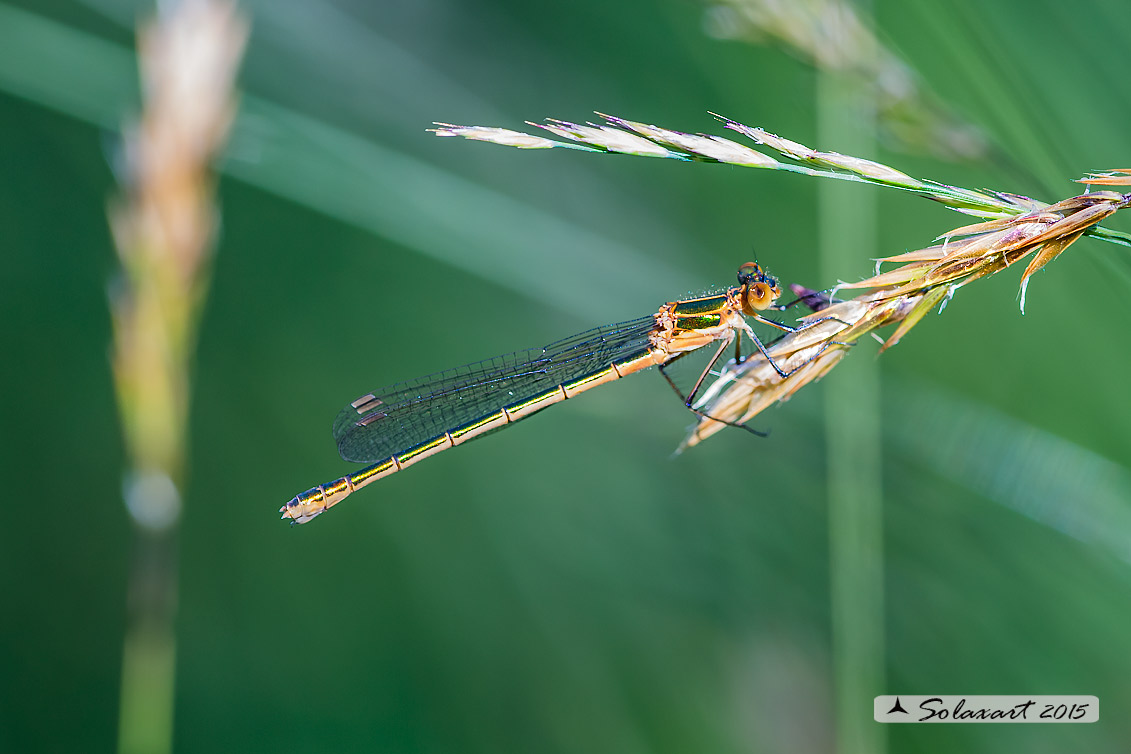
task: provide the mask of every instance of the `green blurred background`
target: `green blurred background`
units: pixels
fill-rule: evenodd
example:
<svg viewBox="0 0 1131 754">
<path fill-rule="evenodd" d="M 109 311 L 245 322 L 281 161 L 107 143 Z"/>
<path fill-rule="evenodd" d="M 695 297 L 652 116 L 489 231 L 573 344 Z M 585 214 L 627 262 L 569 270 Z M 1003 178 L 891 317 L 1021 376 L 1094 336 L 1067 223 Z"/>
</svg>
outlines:
<svg viewBox="0 0 1131 754">
<path fill-rule="evenodd" d="M 722 133 L 708 109 L 813 145 L 818 70 L 786 45 L 725 38 L 725 11 L 681 0 L 544 4 L 503 0 L 388 2 L 244 1 L 253 29 L 241 80 L 245 100 L 218 186 L 224 220 L 197 349 L 188 478 L 181 526 L 175 751 L 754 752 L 835 750 L 823 390 L 818 384 L 758 420 L 767 441 L 733 430 L 672 458 L 690 419 L 657 373 L 609 386 L 515 428 L 386 479 L 308 526 L 287 528 L 275 510 L 297 491 L 344 474 L 328 429 L 345 401 L 378 386 L 651 312 L 661 302 L 726 283 L 752 254 L 784 280 L 823 288 L 816 261 L 817 181 L 768 171 L 554 151 L 524 152 L 426 135 L 432 120 L 511 127 L 548 116 L 584 121 L 594 109 L 682 130 Z M 1124 751 L 1131 736 L 1131 404 L 1126 400 L 1128 249 L 1084 239 L 1030 283 L 1026 316 L 1017 311 L 1017 271 L 969 287 L 881 359 L 885 684 L 888 693 L 1093 694 L 1101 698 L 1101 722 L 1088 726 L 888 726 L 890 751 Z M 129 0 L 0 2 L 0 344 L 0 474 L 9 489 L 0 541 L 0 750 L 111 751 L 115 746 L 132 525 L 121 500 L 123 455 L 109 362 L 108 284 L 118 266 L 106 220 L 117 126 L 137 107 L 132 31 L 149 6 Z M 1131 13 L 1122 0 L 1082 4 L 913 0 L 874 7 L 878 37 L 916 72 L 925 103 L 981 134 L 987 150 L 975 159 L 940 159 L 931 138 L 869 154 L 917 176 L 1056 199 L 1079 192 L 1069 178 L 1127 164 L 1125 63 Z M 965 219 L 916 197 L 859 186 L 878 200 L 878 257 L 920 247 Z M 834 273 L 846 281 L 869 275 L 872 263 L 860 258 Z M 849 358 L 873 360 L 871 344 Z"/>
</svg>

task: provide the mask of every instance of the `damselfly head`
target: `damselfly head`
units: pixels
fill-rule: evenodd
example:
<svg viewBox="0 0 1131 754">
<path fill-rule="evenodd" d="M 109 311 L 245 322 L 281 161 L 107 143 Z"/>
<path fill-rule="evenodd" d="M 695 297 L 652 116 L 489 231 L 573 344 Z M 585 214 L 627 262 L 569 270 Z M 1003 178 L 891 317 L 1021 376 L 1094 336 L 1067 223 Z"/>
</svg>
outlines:
<svg viewBox="0 0 1131 754">
<path fill-rule="evenodd" d="M 781 295 L 781 290 L 777 279 L 766 273 L 757 263 L 749 262 L 740 266 L 738 273 L 738 281 L 741 286 L 741 297 L 745 308 L 751 311 L 763 311 L 771 307 Z"/>
</svg>

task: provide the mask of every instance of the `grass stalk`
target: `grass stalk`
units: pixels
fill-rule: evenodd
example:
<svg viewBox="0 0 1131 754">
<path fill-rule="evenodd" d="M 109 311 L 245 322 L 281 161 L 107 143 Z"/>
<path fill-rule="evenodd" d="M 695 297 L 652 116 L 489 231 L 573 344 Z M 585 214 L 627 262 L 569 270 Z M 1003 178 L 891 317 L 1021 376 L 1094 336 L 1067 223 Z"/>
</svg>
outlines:
<svg viewBox="0 0 1131 754">
<path fill-rule="evenodd" d="M 884 692 L 883 528 L 879 382 L 878 362 L 858 358 L 842 369 L 838 379 L 827 383 L 824 398 L 827 469 L 833 710 L 837 752 L 844 754 L 882 754 L 886 748 L 885 730 L 871 719 L 872 698 Z M 842 182 L 822 181 L 818 193 L 819 258 L 822 278 L 833 279 L 860 260 L 874 255 L 878 210 L 875 191 L 859 190 Z M 877 138 L 877 93 L 872 79 L 827 67 L 817 70 L 817 139 L 853 154 L 875 153 Z"/>
<path fill-rule="evenodd" d="M 881 163 L 831 151 L 821 151 L 717 114 L 725 128 L 747 137 L 761 150 L 715 135 L 686 133 L 609 115 L 596 113 L 605 122 L 580 124 L 551 118 L 544 123 L 527 123 L 567 141 L 495 127 L 464 126 L 436 122 L 432 131 L 439 137 L 458 137 L 523 149 L 543 149 L 564 148 L 595 153 L 656 157 L 686 162 L 715 163 L 800 174 L 812 177 L 870 184 L 915 194 L 933 200 L 961 213 L 990 220 L 1006 220 L 1028 215 L 1036 216 L 1051 205 L 1036 199 L 1006 192 L 970 189 L 914 177 Z M 1091 223 L 1084 230 L 1084 235 L 1124 246 L 1131 246 L 1131 235 Z"/>
<path fill-rule="evenodd" d="M 232 84 L 246 37 L 246 27 L 228 0 L 183 0 L 162 6 L 158 18 L 139 32 L 139 63 L 142 85 L 142 110 L 138 120 L 124 128 L 118 174 L 122 194 L 110 203 L 110 220 L 121 264 L 121 278 L 111 288 L 114 379 L 127 456 L 123 485 L 126 506 L 134 525 L 134 551 L 128 579 L 128 612 L 122 664 L 118 751 L 122 754 L 165 754 L 172 750 L 176 654 L 175 619 L 178 581 L 177 536 L 186 463 L 191 366 L 201 305 L 207 292 L 209 259 L 218 222 L 210 164 L 223 147 L 235 112 Z"/>
</svg>

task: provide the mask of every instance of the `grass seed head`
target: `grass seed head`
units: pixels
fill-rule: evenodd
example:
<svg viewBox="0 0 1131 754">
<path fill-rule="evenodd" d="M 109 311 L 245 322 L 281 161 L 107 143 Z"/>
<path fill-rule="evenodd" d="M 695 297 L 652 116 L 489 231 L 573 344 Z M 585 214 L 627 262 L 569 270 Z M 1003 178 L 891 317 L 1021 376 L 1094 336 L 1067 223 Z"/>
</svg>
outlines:
<svg viewBox="0 0 1131 754">
<path fill-rule="evenodd" d="M 852 299 L 827 306 L 802 320 L 811 322 L 827 317 L 819 325 L 788 334 L 769 349 L 771 355 L 789 376 L 782 377 L 760 353 L 739 364 L 729 364 L 696 407 L 712 418 L 701 419 L 680 448 L 693 446 L 726 426 L 723 422 L 744 423 L 775 403 L 788 399 L 805 385 L 827 374 L 859 339 L 889 325 L 897 325 L 895 331 L 883 341 L 881 352 L 897 344 L 930 310 L 943 307 L 960 287 L 1008 268 L 1028 257 L 1032 257 L 1021 276 L 1021 307 L 1023 312 L 1029 279 L 1103 219 L 1131 203 L 1131 196 L 1108 191 L 1079 195 L 1046 207 L 1030 200 L 1015 199 L 1018 205 L 1032 207 L 1024 213 L 954 229 L 943 243 L 877 261 L 900 266 L 840 288 L 868 291 Z M 794 288 L 811 309 L 817 301 L 807 289 Z"/>
</svg>

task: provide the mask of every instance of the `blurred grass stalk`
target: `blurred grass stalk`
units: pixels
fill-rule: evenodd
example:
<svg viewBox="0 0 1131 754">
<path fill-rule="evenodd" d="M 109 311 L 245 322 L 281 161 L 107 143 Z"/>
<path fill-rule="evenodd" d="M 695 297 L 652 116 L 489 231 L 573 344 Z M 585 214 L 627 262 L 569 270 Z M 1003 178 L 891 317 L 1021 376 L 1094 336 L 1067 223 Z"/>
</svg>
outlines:
<svg viewBox="0 0 1131 754">
<path fill-rule="evenodd" d="M 960 119 L 926 88 L 921 78 L 897 53 L 880 42 L 865 14 L 871 13 L 867 2 L 836 0 L 708 0 L 703 23 L 708 34 L 719 39 L 743 41 L 757 45 L 774 44 L 795 57 L 813 65 L 819 71 L 840 73 L 845 77 L 868 82 L 870 109 L 875 113 L 871 121 L 872 141 L 882 138 L 886 146 L 911 153 L 926 154 L 949 160 L 983 159 L 991 149 L 980 129 Z"/>
<path fill-rule="evenodd" d="M 875 359 L 854 359 L 835 380 L 826 383 L 824 401 L 828 474 L 830 597 L 833 675 L 832 684 L 836 750 L 844 754 L 881 754 L 886 748 L 885 730 L 871 719 L 872 698 L 884 692 L 883 522 L 879 367 Z M 817 48 L 817 140 L 853 155 L 875 154 L 877 144 L 878 86 L 875 78 L 865 73 L 878 67 L 876 39 L 870 34 L 852 33 L 862 26 L 852 9 L 839 2 L 829 2 L 821 15 L 825 43 Z M 818 192 L 819 259 L 822 279 L 837 279 L 862 259 L 875 256 L 877 213 L 876 194 L 838 181 L 821 181 Z M 858 13 L 868 13 L 868 2 L 856 3 Z"/>
<path fill-rule="evenodd" d="M 208 288 L 209 259 L 217 224 L 211 163 L 224 145 L 236 109 L 232 86 L 247 34 L 246 26 L 229 0 L 182 0 L 160 4 L 158 18 L 139 32 L 139 62 L 142 90 L 142 112 L 138 121 L 124 126 L 117 172 L 123 194 L 111 202 L 109 217 L 122 268 L 109 293 L 113 324 L 113 370 L 127 454 L 123 486 L 125 502 L 135 526 L 135 549 L 128 582 L 128 616 L 123 655 L 118 749 L 123 754 L 172 750 L 176 640 L 174 628 L 178 575 L 176 545 L 186 458 L 190 369 L 200 311 Z"/>
</svg>

